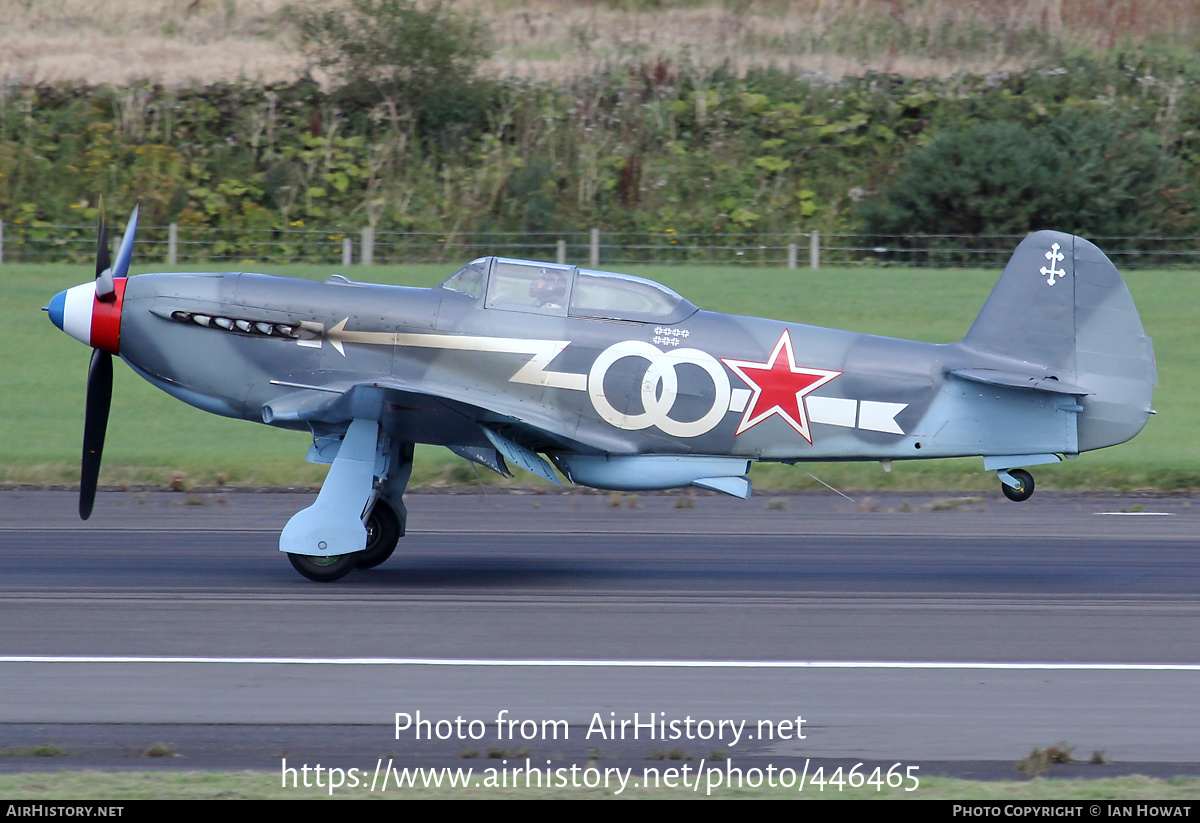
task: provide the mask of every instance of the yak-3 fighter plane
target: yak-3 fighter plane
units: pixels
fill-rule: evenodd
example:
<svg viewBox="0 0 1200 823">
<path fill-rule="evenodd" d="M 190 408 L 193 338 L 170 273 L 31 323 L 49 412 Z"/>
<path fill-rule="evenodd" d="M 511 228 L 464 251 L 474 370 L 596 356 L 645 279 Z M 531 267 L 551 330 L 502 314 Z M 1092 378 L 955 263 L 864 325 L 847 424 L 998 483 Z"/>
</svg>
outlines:
<svg viewBox="0 0 1200 823">
<path fill-rule="evenodd" d="M 168 273 L 127 277 L 136 227 L 136 209 L 112 264 L 102 217 L 96 280 L 55 295 L 47 309 L 56 326 L 94 349 L 88 380 L 80 511 L 86 520 L 93 505 L 111 394 L 113 354 L 160 389 L 204 411 L 312 433 L 308 460 L 332 465 L 315 503 L 292 517 L 280 535 L 280 548 L 304 577 L 325 582 L 386 561 L 405 529 L 403 499 L 416 443 L 444 445 L 460 456 L 508 476 L 510 463 L 558 484 L 556 469 L 573 483 L 604 489 L 647 490 L 697 486 L 744 498 L 750 495 L 749 466 L 753 461 L 877 461 L 981 455 L 1011 500 L 1028 499 L 1035 484 L 1025 468 L 1129 441 L 1148 420 L 1156 371 L 1151 343 L 1118 271 L 1098 248 L 1082 238 L 1051 231 L 1033 233 L 1019 245 L 967 335 L 959 343 L 936 345 L 701 310 L 676 293 L 647 279 L 562 265 L 489 257 L 469 263 L 437 287 L 425 289 L 359 283 L 335 274 L 323 282 L 247 273 Z"/>
</svg>

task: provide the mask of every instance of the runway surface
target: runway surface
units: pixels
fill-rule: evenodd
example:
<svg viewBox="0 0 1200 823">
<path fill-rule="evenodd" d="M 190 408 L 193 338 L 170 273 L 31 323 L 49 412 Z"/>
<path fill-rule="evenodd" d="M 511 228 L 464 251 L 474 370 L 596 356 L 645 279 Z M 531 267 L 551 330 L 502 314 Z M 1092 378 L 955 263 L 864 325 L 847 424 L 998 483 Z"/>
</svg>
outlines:
<svg viewBox="0 0 1200 823">
<path fill-rule="evenodd" d="M 360 768 L 392 755 L 412 765 L 461 763 L 465 755 L 559 759 L 729 756 L 736 762 L 900 762 L 953 773 L 1013 777 L 1012 763 L 1035 747 L 1066 741 L 1084 760 L 1099 749 L 1117 770 L 1200 774 L 1200 502 L 1182 498 L 1107 498 L 1040 493 L 1023 505 L 987 497 L 878 495 L 850 502 L 830 494 L 737 500 L 706 495 L 410 494 L 409 534 L 386 565 L 325 586 L 302 579 L 277 550 L 277 531 L 311 496 L 288 494 L 101 493 L 92 521 L 78 522 L 72 493 L 0 491 L 0 749 L 56 742 L 71 753 L 61 758 L 0 757 L 0 770 L 98 765 L 147 768 L 161 763 L 131 756 L 168 737 L 182 755 L 169 766 L 279 768 L 281 753 Z M 413 723 L 397 732 L 397 712 Z"/>
</svg>

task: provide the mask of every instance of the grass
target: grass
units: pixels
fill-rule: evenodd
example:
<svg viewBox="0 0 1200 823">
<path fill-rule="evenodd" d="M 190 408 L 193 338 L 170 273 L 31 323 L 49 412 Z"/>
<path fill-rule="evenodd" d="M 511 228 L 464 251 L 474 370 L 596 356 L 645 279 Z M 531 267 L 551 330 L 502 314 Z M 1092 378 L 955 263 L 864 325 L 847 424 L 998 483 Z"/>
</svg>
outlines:
<svg viewBox="0 0 1200 823">
<path fill-rule="evenodd" d="M 700 305 L 733 312 L 935 342 L 955 341 L 965 333 L 998 276 L 998 271 L 873 269 L 788 270 L 744 267 L 644 266 L 626 270 L 662 281 Z M 86 266 L 8 264 L 0 268 L 0 319 L 6 351 L 0 414 L 7 435 L 0 444 L 0 482 L 42 485 L 77 484 L 88 350 L 54 328 L 40 309 L 56 292 L 92 277 Z M 320 483 L 327 469 L 302 462 L 309 441 L 307 435 L 207 415 L 154 389 L 118 363 L 101 483 L 110 486 L 148 485 L 187 491 L 198 486 L 312 486 Z M 1160 382 L 1153 402 L 1159 413 L 1132 442 L 1038 471 L 1039 489 L 1111 490 L 1200 488 L 1200 439 L 1194 436 L 1200 416 L 1200 382 L 1194 380 L 1200 348 L 1198 272 L 1150 269 L 1125 275 L 1149 335 L 1154 338 Z M 976 459 L 898 462 L 888 474 L 877 464 L 810 464 L 803 468 L 839 489 L 975 491 L 994 488 L 996 480 Z M 419 448 L 413 486 L 476 484 L 469 465 L 440 447 Z M 453 265 L 355 267 L 346 274 L 362 280 L 428 286 L 445 278 Z M 756 464 L 751 475 L 759 489 L 817 489 L 821 486 L 800 468 Z M 330 269 L 316 266 L 261 266 L 263 271 L 324 278 Z M 545 487 L 543 482 L 522 474 L 517 483 Z M 510 483 L 481 470 L 484 482 Z"/>
<path fill-rule="evenodd" d="M 34 747 L 22 748 L 14 748 L 0 749 L 0 757 L 60 757 L 69 754 L 65 750 L 53 743 L 45 743 Z"/>
<path fill-rule="evenodd" d="M 1074 748 L 1063 741 L 1045 748 L 1035 747 L 1028 755 L 1017 762 L 1016 767 L 1018 771 L 1027 776 L 1034 777 L 1046 774 L 1054 764 L 1066 764 L 1074 762 L 1073 754 Z M 1102 752 L 1094 752 L 1091 762 L 1096 765 L 1101 765 L 1106 762 Z"/>
<path fill-rule="evenodd" d="M 176 757 L 178 753 L 174 745 L 169 743 L 157 742 L 149 747 L 143 752 L 144 756 L 152 758 L 161 758 Z"/>
<path fill-rule="evenodd" d="M 0 775 L 0 794 L 11 800 L 241 799 L 498 799 L 616 799 L 611 789 L 504 788 L 416 789 L 371 793 L 364 788 L 283 788 L 277 772 L 193 772 L 168 770 L 139 772 L 56 772 Z M 776 787 L 717 789 L 710 796 L 717 799 L 902 799 L 935 800 L 1115 800 L 1194 801 L 1200 798 L 1200 778 L 1156 779 L 1138 776 L 1089 780 L 1065 780 L 1043 779 L 987 782 L 924 776 L 917 791 L 826 788 L 824 793 Z M 677 799 L 706 797 L 702 783 L 699 793 L 684 788 L 627 789 L 619 799 Z M 661 771 L 672 766 L 655 764 Z M 474 772 L 484 772 L 481 765 Z"/>
</svg>

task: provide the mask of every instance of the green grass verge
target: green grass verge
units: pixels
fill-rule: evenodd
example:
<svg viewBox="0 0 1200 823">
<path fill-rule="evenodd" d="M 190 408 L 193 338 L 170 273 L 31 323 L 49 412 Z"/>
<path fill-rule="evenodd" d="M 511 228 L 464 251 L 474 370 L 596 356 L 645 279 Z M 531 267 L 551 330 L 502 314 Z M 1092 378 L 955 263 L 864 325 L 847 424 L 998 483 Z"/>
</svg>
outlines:
<svg viewBox="0 0 1200 823">
<path fill-rule="evenodd" d="M 660 280 L 705 308 L 934 342 L 949 342 L 962 338 L 993 286 L 999 271 L 904 269 L 900 268 L 793 270 L 741 267 L 627 267 L 630 272 Z M 77 483 L 88 351 L 53 327 L 40 309 L 57 292 L 91 277 L 87 267 L 64 265 L 6 265 L 0 268 L 0 328 L 4 329 L 5 355 L 0 410 L 6 436 L 0 444 L 0 482 L 48 485 Z M 309 441 L 305 435 L 216 417 L 193 409 L 154 389 L 118 364 L 101 483 L 107 485 L 224 485 L 309 486 L 321 482 L 326 468 L 301 462 Z M 1194 379 L 1200 345 L 1200 272 L 1149 269 L 1125 274 L 1149 335 L 1154 338 L 1160 381 L 1153 400 L 1159 413 L 1132 442 L 1038 471 L 1039 489 L 1115 490 L 1200 488 L 1200 439 L 1195 434 L 1200 415 L 1200 382 Z M 900 462 L 887 474 L 876 464 L 812 464 L 806 469 L 835 487 L 862 490 L 993 490 L 997 480 L 975 459 Z M 419 449 L 413 486 L 476 483 L 472 467 L 440 447 Z M 454 265 L 351 267 L 346 274 L 359 280 L 429 286 L 452 273 Z M 751 472 L 757 487 L 767 489 L 819 488 L 817 482 L 799 468 L 760 464 Z M 319 278 L 331 269 L 317 266 L 258 266 L 246 263 L 246 269 Z M 542 484 L 528 475 L 506 482 L 481 471 L 484 482 Z"/>
<path fill-rule="evenodd" d="M 486 788 L 424 788 L 372 793 L 364 789 L 282 788 L 278 772 L 191 772 L 179 771 L 131 772 L 67 771 L 0 776 L 0 794 L 12 801 L 23 800 L 244 799 L 598 799 L 705 799 L 704 784 L 698 793 L 685 788 L 628 789 L 617 797 L 608 789 Z M 1194 801 L 1200 798 L 1200 778 L 1156 779 L 1136 776 L 1089 780 L 1060 780 L 1039 778 L 1026 781 L 975 781 L 925 776 L 916 791 L 828 788 L 823 792 L 768 787 L 713 790 L 713 799 L 889 799 L 1007 801 L 1064 800 L 1095 801 L 1105 800 Z"/>
</svg>

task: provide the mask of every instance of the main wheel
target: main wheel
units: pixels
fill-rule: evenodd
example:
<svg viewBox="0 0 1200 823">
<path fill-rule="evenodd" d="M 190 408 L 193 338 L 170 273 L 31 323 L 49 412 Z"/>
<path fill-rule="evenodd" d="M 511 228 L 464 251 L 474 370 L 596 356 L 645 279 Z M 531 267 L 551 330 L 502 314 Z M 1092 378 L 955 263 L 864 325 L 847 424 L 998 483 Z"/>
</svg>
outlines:
<svg viewBox="0 0 1200 823">
<path fill-rule="evenodd" d="M 365 550 L 353 556 L 357 558 L 357 569 L 370 569 L 378 566 L 390 558 L 396 547 L 401 534 L 401 529 L 398 517 L 390 505 L 379 499 L 375 504 L 365 523 L 367 531 L 367 542 Z"/>
<path fill-rule="evenodd" d="M 357 563 L 360 553 L 355 553 L 336 556 L 312 556 L 288 553 L 288 559 L 295 570 L 308 579 L 318 582 L 333 582 L 347 575 L 357 567 Z"/>
<path fill-rule="evenodd" d="M 1002 483 L 1001 487 L 1004 494 L 1008 499 L 1018 503 L 1026 500 L 1034 494 L 1035 484 L 1032 475 L 1027 471 L 1020 469 L 1014 469 L 1009 471 L 1010 476 L 1020 484 L 1019 488 L 1013 488 L 1006 484 Z"/>
</svg>

